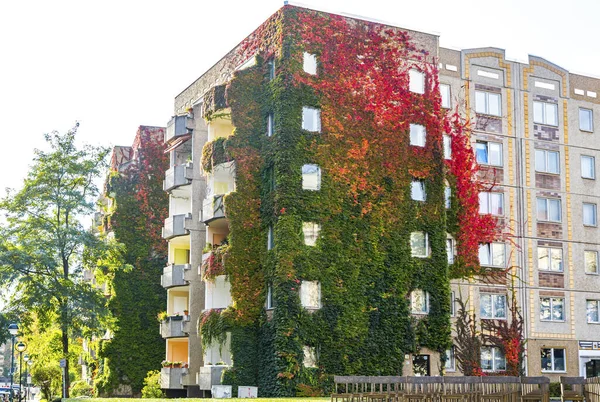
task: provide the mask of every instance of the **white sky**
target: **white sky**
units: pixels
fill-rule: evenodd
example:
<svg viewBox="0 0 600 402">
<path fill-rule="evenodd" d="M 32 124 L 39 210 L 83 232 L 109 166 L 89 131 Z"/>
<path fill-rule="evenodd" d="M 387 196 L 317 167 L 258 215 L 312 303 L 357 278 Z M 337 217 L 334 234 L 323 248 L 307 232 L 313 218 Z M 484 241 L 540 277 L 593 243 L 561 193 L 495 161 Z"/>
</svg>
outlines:
<svg viewBox="0 0 600 402">
<path fill-rule="evenodd" d="M 65 131 L 80 121 L 80 136 L 85 142 L 101 145 L 130 145 L 138 125 L 166 125 L 172 113 L 174 97 L 210 67 L 283 4 L 283 0 L 162 0 L 106 0 L 102 1 L 66 0 L 0 0 L 0 173 L 0 196 L 5 187 L 19 187 L 31 162 L 33 148 L 44 146 L 43 134 L 52 130 Z M 508 58 L 526 61 L 528 53 L 540 56 L 573 72 L 600 77 L 600 40 L 597 23 L 600 12 L 600 0 L 326 0 L 305 0 L 305 5 L 327 11 L 349 13 L 393 23 L 403 27 L 439 34 L 441 46 L 457 48 L 492 46 L 506 49 Z"/>
</svg>

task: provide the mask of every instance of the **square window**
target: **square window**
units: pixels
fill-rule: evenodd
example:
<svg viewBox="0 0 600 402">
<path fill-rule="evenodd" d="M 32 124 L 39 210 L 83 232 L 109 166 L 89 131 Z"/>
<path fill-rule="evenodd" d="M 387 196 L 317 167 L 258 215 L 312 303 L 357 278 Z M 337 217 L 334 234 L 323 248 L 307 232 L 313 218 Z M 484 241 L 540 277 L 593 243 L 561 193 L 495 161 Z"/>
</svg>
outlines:
<svg viewBox="0 0 600 402">
<path fill-rule="evenodd" d="M 537 201 L 537 219 L 540 221 L 561 222 L 561 200 L 557 199 L 539 198 L 538 196 Z"/>
<path fill-rule="evenodd" d="M 489 192 L 479 192 L 479 214 L 489 214 L 499 216 L 503 215 L 503 193 Z"/>
<path fill-rule="evenodd" d="M 268 227 L 267 250 L 272 250 L 274 247 L 274 237 L 273 228 L 274 227 L 270 226 Z"/>
<path fill-rule="evenodd" d="M 586 310 L 587 322 L 590 323 L 600 323 L 599 309 L 600 305 L 600 300 L 587 300 L 586 303 Z"/>
<path fill-rule="evenodd" d="M 598 252 L 596 251 L 584 251 L 584 259 L 585 273 L 588 274 L 598 274 Z"/>
<path fill-rule="evenodd" d="M 597 208 L 596 204 L 588 203 L 583 203 L 583 225 L 586 226 L 597 226 Z"/>
<path fill-rule="evenodd" d="M 476 144 L 476 159 L 479 164 L 497 166 L 502 166 L 503 162 L 502 149 L 502 144 L 500 143 L 477 141 Z"/>
<path fill-rule="evenodd" d="M 321 287 L 319 281 L 307 281 L 303 280 L 300 285 L 300 298 L 301 304 L 304 308 L 309 309 L 321 309 Z"/>
<path fill-rule="evenodd" d="M 315 246 L 320 230 L 320 225 L 312 222 L 303 222 L 303 228 L 304 241 L 305 245 L 310 246 Z"/>
<path fill-rule="evenodd" d="M 544 124 L 545 125 L 558 126 L 558 105 L 555 103 L 533 101 L 534 119 L 534 123 Z"/>
<path fill-rule="evenodd" d="M 414 93 L 421 94 L 425 94 L 425 75 L 423 72 L 413 69 L 409 69 L 409 90 Z"/>
<path fill-rule="evenodd" d="M 306 164 L 302 166 L 302 189 L 316 191 L 320 190 L 321 180 L 321 170 L 319 165 L 313 164 Z"/>
<path fill-rule="evenodd" d="M 271 113 L 269 113 L 267 117 L 267 136 L 270 137 L 273 135 L 274 131 L 274 115 Z"/>
<path fill-rule="evenodd" d="M 411 256 L 423 258 L 429 256 L 428 247 L 428 238 L 427 233 L 421 232 L 412 232 L 410 238 L 411 252 Z"/>
<path fill-rule="evenodd" d="M 308 107 L 304 106 L 302 112 L 302 129 L 312 132 L 321 132 L 321 124 L 320 109 L 316 108 Z"/>
<path fill-rule="evenodd" d="M 425 186 L 424 181 L 420 180 L 413 180 L 411 184 L 411 199 L 417 201 L 425 201 L 426 199 Z"/>
<path fill-rule="evenodd" d="M 560 322 L 565 321 L 564 314 L 564 298 L 554 297 L 540 297 L 540 321 L 558 321 Z"/>
<path fill-rule="evenodd" d="M 502 107 L 501 106 L 501 95 L 498 93 L 479 91 L 475 91 L 475 95 L 476 103 L 475 109 L 477 113 L 495 116 L 501 116 Z"/>
<path fill-rule="evenodd" d="M 448 160 L 449 159 L 451 159 L 452 155 L 452 150 L 451 145 L 452 141 L 450 136 L 448 135 L 443 135 L 443 144 L 444 158 Z"/>
<path fill-rule="evenodd" d="M 455 352 L 454 347 L 449 348 L 451 349 L 446 350 L 445 369 L 448 372 L 453 372 L 456 370 L 455 357 Z"/>
<path fill-rule="evenodd" d="M 505 267 L 505 247 L 504 243 L 485 243 L 479 245 L 479 257 L 480 265 L 484 266 L 497 267 Z"/>
<path fill-rule="evenodd" d="M 540 270 L 556 272 L 563 272 L 563 253 L 561 248 L 537 247 L 538 269 Z"/>
<path fill-rule="evenodd" d="M 303 54 L 303 68 L 304 72 L 305 72 L 312 75 L 316 75 L 317 73 L 317 57 L 316 55 L 305 52 Z"/>
<path fill-rule="evenodd" d="M 417 124 L 410 124 L 410 145 L 414 146 L 423 147 L 425 146 L 426 138 L 426 130 L 424 126 Z"/>
<path fill-rule="evenodd" d="M 595 179 L 595 158 L 592 156 L 581 155 L 581 174 L 582 178 L 591 179 Z"/>
<path fill-rule="evenodd" d="M 580 108 L 579 111 L 579 116 L 580 130 L 584 131 L 593 132 L 593 111 L 590 109 Z"/>
<path fill-rule="evenodd" d="M 501 371 L 506 370 L 506 364 L 505 355 L 499 347 L 485 346 L 481 346 L 481 367 L 483 371 Z"/>
<path fill-rule="evenodd" d="M 414 314 L 428 314 L 429 310 L 429 294 L 425 291 L 418 289 L 411 291 L 411 312 Z"/>
<path fill-rule="evenodd" d="M 541 348 L 541 366 L 542 372 L 546 372 L 557 371 L 564 372 L 566 367 L 565 360 L 565 349 L 559 348 Z"/>
<path fill-rule="evenodd" d="M 559 152 L 555 151 L 542 150 L 536 149 L 535 152 L 535 168 L 537 172 L 541 172 L 557 174 L 560 173 L 560 169 Z"/>
<path fill-rule="evenodd" d="M 447 109 L 451 108 L 451 94 L 450 85 L 446 84 L 439 84 L 439 86 L 441 97 L 441 104 L 442 108 L 446 108 Z"/>
<path fill-rule="evenodd" d="M 480 294 L 480 314 L 482 319 L 506 319 L 506 295 L 498 294 Z"/>
</svg>

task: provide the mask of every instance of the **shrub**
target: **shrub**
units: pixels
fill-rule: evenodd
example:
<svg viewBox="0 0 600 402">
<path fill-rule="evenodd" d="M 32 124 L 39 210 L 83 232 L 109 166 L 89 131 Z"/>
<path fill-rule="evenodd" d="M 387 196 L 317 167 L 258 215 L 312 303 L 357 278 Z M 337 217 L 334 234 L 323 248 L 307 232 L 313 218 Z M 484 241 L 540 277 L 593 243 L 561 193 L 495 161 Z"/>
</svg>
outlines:
<svg viewBox="0 0 600 402">
<path fill-rule="evenodd" d="M 156 370 L 148 372 L 144 380 L 144 386 L 141 391 L 142 393 L 142 398 L 163 398 L 164 394 L 160 387 L 160 371 Z"/>
<path fill-rule="evenodd" d="M 79 381 L 75 381 L 71 384 L 70 391 L 70 397 L 74 397 L 85 396 L 92 397 L 93 395 L 93 390 L 91 386 L 85 381 L 83 380 L 77 380 Z"/>
</svg>

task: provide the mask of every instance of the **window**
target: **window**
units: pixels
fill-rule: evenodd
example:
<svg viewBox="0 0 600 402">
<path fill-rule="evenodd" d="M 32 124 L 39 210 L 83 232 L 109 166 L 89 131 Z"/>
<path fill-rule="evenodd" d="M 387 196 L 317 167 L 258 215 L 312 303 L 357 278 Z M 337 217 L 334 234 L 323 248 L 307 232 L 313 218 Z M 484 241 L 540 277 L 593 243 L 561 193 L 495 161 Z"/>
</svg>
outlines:
<svg viewBox="0 0 600 402">
<path fill-rule="evenodd" d="M 269 250 L 273 249 L 274 245 L 274 238 L 273 227 L 269 225 L 268 229 L 267 248 L 267 250 Z"/>
<path fill-rule="evenodd" d="M 591 179 L 595 179 L 595 158 L 591 156 L 582 155 L 581 158 L 581 174 L 582 178 Z"/>
<path fill-rule="evenodd" d="M 563 253 L 561 248 L 538 247 L 537 249 L 538 265 L 538 269 L 546 271 L 561 272 L 563 271 Z"/>
<path fill-rule="evenodd" d="M 453 318 L 455 315 L 455 302 L 456 298 L 455 293 L 454 291 L 451 291 L 450 300 L 450 314 Z"/>
<path fill-rule="evenodd" d="M 505 356 L 503 352 L 499 347 L 487 346 L 481 346 L 481 366 L 482 370 L 487 371 L 502 371 L 506 370 L 506 361 Z"/>
<path fill-rule="evenodd" d="M 274 168 L 273 166 L 269 166 L 266 173 L 267 176 L 269 188 L 270 191 L 274 191 L 276 187 L 276 181 L 275 177 Z"/>
<path fill-rule="evenodd" d="M 452 194 L 451 187 L 447 185 L 446 186 L 444 192 L 445 205 L 446 209 L 450 209 L 451 207 L 451 198 Z"/>
<path fill-rule="evenodd" d="M 559 199 L 537 198 L 537 219 L 540 221 L 561 222 L 561 200 Z"/>
<path fill-rule="evenodd" d="M 321 132 L 321 126 L 320 109 L 304 106 L 302 113 L 302 129 L 313 132 Z"/>
<path fill-rule="evenodd" d="M 410 238 L 411 252 L 411 256 L 415 257 L 419 257 L 423 258 L 428 256 L 428 238 L 427 233 L 421 232 L 412 232 Z"/>
<path fill-rule="evenodd" d="M 424 94 L 425 90 L 425 76 L 423 72 L 413 69 L 409 69 L 409 88 L 410 92 L 421 94 Z"/>
<path fill-rule="evenodd" d="M 596 216 L 597 208 L 596 204 L 588 203 L 583 203 L 583 225 L 586 226 L 597 226 L 597 218 Z"/>
<path fill-rule="evenodd" d="M 269 81 L 272 81 L 275 77 L 275 61 L 274 59 L 270 59 L 267 63 L 268 73 Z"/>
<path fill-rule="evenodd" d="M 416 146 L 423 147 L 425 146 L 426 138 L 426 130 L 424 126 L 416 124 L 410 124 L 410 145 Z"/>
<path fill-rule="evenodd" d="M 447 109 L 451 108 L 451 96 L 450 85 L 446 84 L 439 84 L 439 88 L 441 96 L 441 104 L 442 108 L 447 108 Z"/>
<path fill-rule="evenodd" d="M 580 130 L 592 132 L 593 130 L 593 114 L 592 110 L 583 108 L 579 108 L 579 116 Z"/>
<path fill-rule="evenodd" d="M 317 360 L 316 358 L 315 347 L 305 346 L 303 348 L 303 366 L 305 367 L 312 368 L 316 368 L 317 366 Z"/>
<path fill-rule="evenodd" d="M 588 274 L 598 274 L 598 252 L 596 251 L 584 251 L 584 257 L 585 273 Z"/>
<path fill-rule="evenodd" d="M 535 149 L 535 169 L 537 172 L 541 172 L 557 174 L 561 172 L 560 171 L 559 152 L 555 151 L 551 151 Z"/>
<path fill-rule="evenodd" d="M 502 149 L 502 144 L 500 143 L 478 141 L 476 143 L 476 159 L 479 164 L 491 165 L 496 166 L 502 166 L 503 162 Z"/>
<path fill-rule="evenodd" d="M 428 292 L 418 289 L 411 291 L 411 312 L 414 314 L 428 314 L 429 310 L 429 296 Z"/>
<path fill-rule="evenodd" d="M 303 280 L 300 285 L 300 298 L 301 304 L 304 308 L 311 309 L 321 309 L 321 287 L 319 281 L 307 281 Z"/>
<path fill-rule="evenodd" d="M 303 222 L 303 228 L 304 241 L 305 245 L 310 246 L 315 246 L 317 238 L 318 238 L 320 230 L 320 225 L 312 222 Z"/>
<path fill-rule="evenodd" d="M 480 294 L 480 314 L 482 319 L 506 319 L 506 295 L 498 294 Z"/>
<path fill-rule="evenodd" d="M 477 113 L 485 114 L 495 116 L 501 116 L 501 97 L 500 93 L 487 92 L 481 91 L 475 91 L 476 103 L 475 108 Z"/>
<path fill-rule="evenodd" d="M 505 267 L 505 245 L 502 243 L 486 243 L 479 245 L 479 261 L 482 266 L 501 267 Z"/>
<path fill-rule="evenodd" d="M 446 240 L 446 244 L 447 260 L 448 264 L 453 264 L 454 262 L 455 251 L 453 250 L 455 249 L 454 244 L 454 239 L 450 237 L 449 236 Z"/>
<path fill-rule="evenodd" d="M 269 284 L 267 287 L 267 294 L 266 307 L 267 309 L 271 309 L 275 308 L 275 305 L 273 295 L 273 288 L 272 284 Z"/>
<path fill-rule="evenodd" d="M 564 298 L 556 297 L 540 297 L 540 321 L 565 321 L 564 314 Z"/>
<path fill-rule="evenodd" d="M 479 214 L 503 215 L 503 193 L 487 192 L 479 192 Z"/>
<path fill-rule="evenodd" d="M 447 371 L 448 371 L 452 372 L 456 370 L 455 357 L 455 352 L 454 347 L 449 348 L 451 349 L 446 350 L 445 369 Z"/>
<path fill-rule="evenodd" d="M 302 166 L 302 190 L 311 190 L 316 191 L 320 190 L 321 180 L 321 171 L 319 166 L 315 164 L 306 164 Z"/>
<path fill-rule="evenodd" d="M 444 158 L 447 159 L 451 159 L 452 155 L 451 141 L 451 137 L 448 135 L 443 135 L 443 144 Z"/>
<path fill-rule="evenodd" d="M 565 349 L 559 348 L 541 348 L 541 367 L 542 371 L 559 371 L 563 372 L 566 371 L 565 356 Z"/>
<path fill-rule="evenodd" d="M 312 75 L 316 75 L 317 73 L 317 57 L 316 55 L 305 52 L 303 54 L 303 68 L 304 72 L 305 72 Z"/>
<path fill-rule="evenodd" d="M 273 135 L 274 131 L 274 115 L 271 113 L 269 113 L 267 117 L 267 136 L 270 137 Z"/>
<path fill-rule="evenodd" d="M 424 181 L 420 180 L 413 180 L 411 186 L 411 199 L 417 201 L 425 201 L 426 198 L 425 187 Z"/>
<path fill-rule="evenodd" d="M 555 103 L 540 102 L 534 101 L 533 104 L 533 115 L 534 123 L 537 123 L 547 125 L 558 126 L 558 105 Z"/>
<path fill-rule="evenodd" d="M 586 303 L 586 308 L 587 322 L 590 323 L 600 323 L 599 309 L 600 307 L 600 300 L 587 300 Z"/>
</svg>

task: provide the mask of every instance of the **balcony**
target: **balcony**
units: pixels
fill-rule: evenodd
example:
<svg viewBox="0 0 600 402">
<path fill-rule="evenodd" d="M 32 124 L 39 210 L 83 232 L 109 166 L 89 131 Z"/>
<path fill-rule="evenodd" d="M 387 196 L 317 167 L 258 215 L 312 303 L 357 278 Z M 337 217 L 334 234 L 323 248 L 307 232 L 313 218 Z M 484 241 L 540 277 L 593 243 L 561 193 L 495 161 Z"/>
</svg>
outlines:
<svg viewBox="0 0 600 402">
<path fill-rule="evenodd" d="M 221 218 L 225 218 L 225 209 L 223 201 L 225 195 L 216 195 L 204 201 L 203 206 L 202 217 L 202 221 L 207 224 L 214 220 Z"/>
<path fill-rule="evenodd" d="M 190 231 L 186 228 L 191 224 L 192 217 L 190 212 L 187 214 L 183 214 L 175 215 L 166 219 L 162 231 L 162 237 L 167 240 L 178 236 L 188 235 Z M 190 221 L 189 222 L 186 227 L 186 221 Z"/>
<path fill-rule="evenodd" d="M 161 389 L 183 389 L 183 380 L 184 376 L 188 374 L 188 368 L 176 368 L 164 367 L 161 370 L 160 383 Z"/>
<path fill-rule="evenodd" d="M 191 270 L 191 264 L 185 264 L 177 265 L 173 264 L 163 268 L 163 273 L 161 277 L 161 285 L 165 288 L 169 288 L 179 286 L 184 286 L 188 285 L 188 281 L 186 280 L 185 276 L 186 271 Z"/>
<path fill-rule="evenodd" d="M 173 116 L 168 123 L 165 131 L 164 142 L 169 143 L 176 139 L 185 137 L 192 134 L 192 131 L 194 127 L 193 122 L 193 118 L 186 115 L 183 116 Z"/>
<path fill-rule="evenodd" d="M 189 334 L 190 330 L 190 321 L 189 314 L 185 316 L 172 316 L 168 317 L 160 323 L 160 333 L 163 338 L 172 338 L 185 337 Z"/>
<path fill-rule="evenodd" d="M 163 191 L 169 191 L 175 188 L 186 185 L 191 184 L 193 176 L 193 164 L 189 162 L 183 165 L 178 165 L 174 166 L 167 170 L 165 174 L 165 178 L 163 182 Z"/>
<path fill-rule="evenodd" d="M 199 371 L 196 375 L 197 384 L 201 390 L 211 390 L 213 385 L 221 385 L 221 380 L 222 372 L 229 366 L 220 365 L 218 366 L 210 366 L 200 367 Z"/>
</svg>

